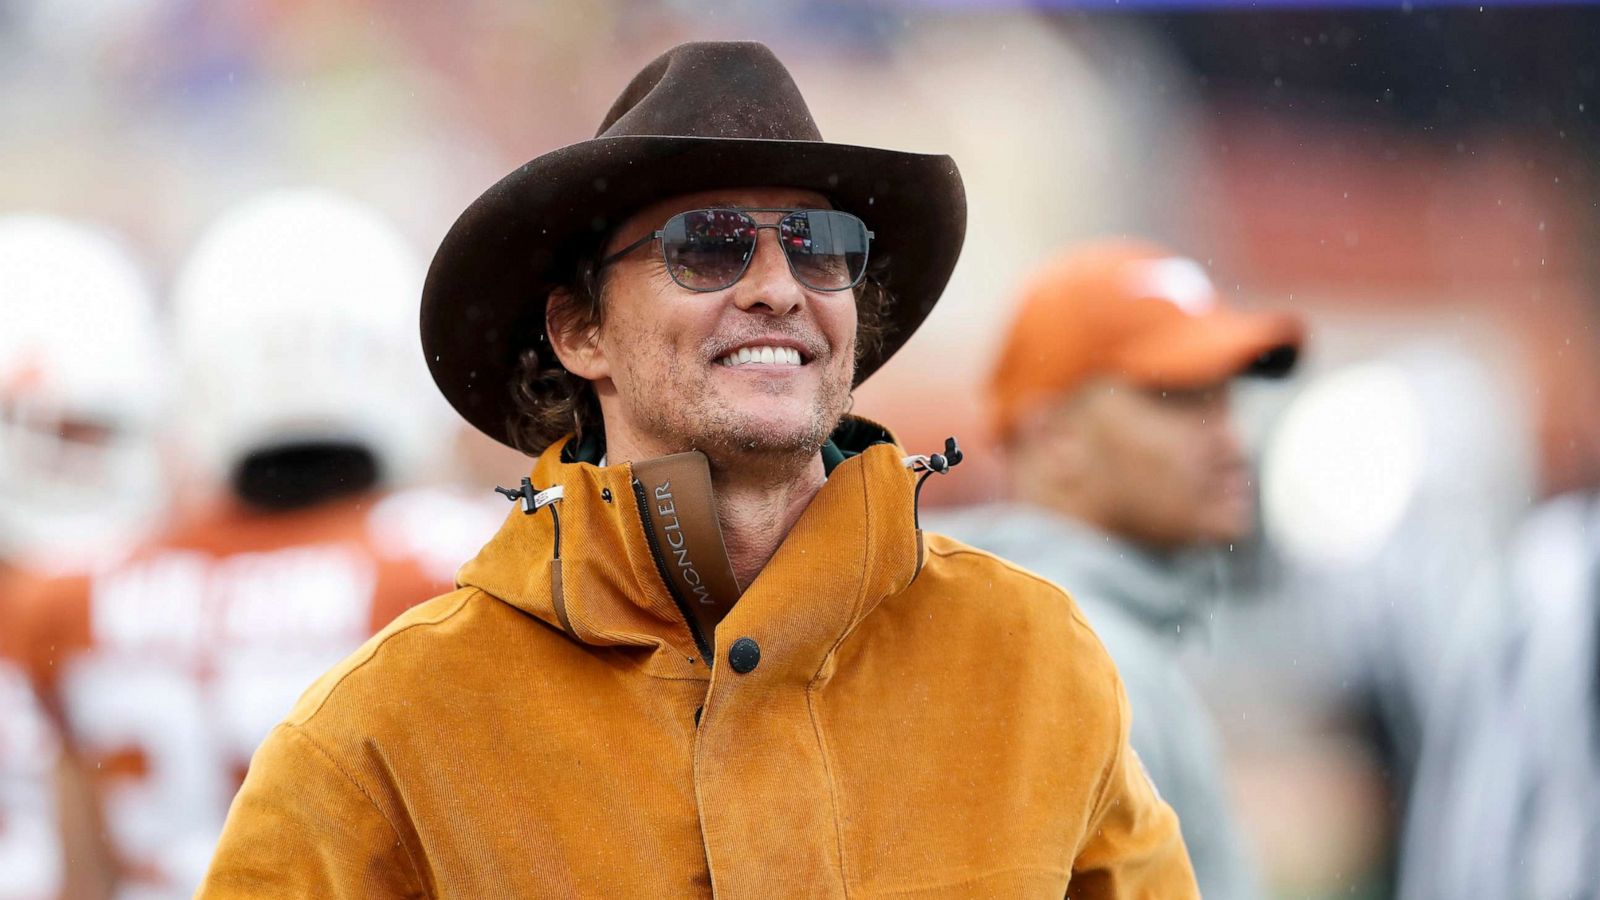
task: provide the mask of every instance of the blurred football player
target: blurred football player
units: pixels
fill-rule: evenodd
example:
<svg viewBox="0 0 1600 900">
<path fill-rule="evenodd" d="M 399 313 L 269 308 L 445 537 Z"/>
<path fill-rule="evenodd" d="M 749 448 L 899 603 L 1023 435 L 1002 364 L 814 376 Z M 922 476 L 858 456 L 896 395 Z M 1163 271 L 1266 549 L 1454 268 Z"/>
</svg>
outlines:
<svg viewBox="0 0 1600 900">
<path fill-rule="evenodd" d="M 990 381 L 991 409 L 1010 464 L 1012 503 L 949 517 L 931 526 L 1029 567 L 1071 591 L 1111 654 L 1125 682 L 1133 715 L 1132 744 L 1164 797 L 1177 810 L 1203 897 L 1227 900 L 1257 896 L 1256 881 L 1232 822 L 1213 725 L 1176 661 L 1181 643 L 1202 630 L 1207 609 L 1218 590 L 1216 562 L 1200 551 L 1244 540 L 1254 531 L 1254 507 L 1249 468 L 1231 417 L 1228 383 L 1241 374 L 1284 374 L 1294 361 L 1302 331 L 1298 321 L 1283 315 L 1241 313 L 1224 305 L 1201 264 L 1140 241 L 1107 240 L 1079 247 L 1051 262 L 1029 282 Z"/>
<path fill-rule="evenodd" d="M 70 849 L 60 844 L 55 791 L 59 743 L 19 664 L 26 654 L 16 608 L 18 597 L 48 573 L 81 571 L 115 562 L 163 513 L 166 497 L 156 430 L 166 392 L 159 363 L 162 353 L 153 295 L 139 266 L 122 243 L 100 230 L 54 216 L 14 214 L 0 218 L 0 408 L 0 899 L 48 898 L 67 888 L 61 874 Z"/>
<path fill-rule="evenodd" d="M 73 752 L 89 768 L 123 897 L 189 896 L 198 883 L 227 810 L 255 747 L 308 681 L 409 605 L 452 587 L 452 573 L 412 552 L 442 529 L 470 533 L 471 514 L 451 505 L 445 493 L 392 494 L 390 487 L 411 481 L 445 449 L 425 371 L 418 363 L 413 303 L 420 288 L 421 263 L 393 225 L 352 201 L 314 190 L 258 196 L 223 216 L 199 242 L 174 285 L 174 332 L 182 374 L 181 443 L 193 458 L 192 476 L 221 490 L 125 562 L 83 579 L 58 581 L 29 605 L 30 669 Z M 481 532 L 487 538 L 503 510 Z"/>
</svg>

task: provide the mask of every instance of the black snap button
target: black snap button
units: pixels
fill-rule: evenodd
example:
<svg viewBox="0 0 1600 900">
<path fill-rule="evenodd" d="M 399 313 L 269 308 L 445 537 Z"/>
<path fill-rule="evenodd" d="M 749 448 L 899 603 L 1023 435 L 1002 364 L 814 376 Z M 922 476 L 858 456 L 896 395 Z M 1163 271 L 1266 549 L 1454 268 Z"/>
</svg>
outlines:
<svg viewBox="0 0 1600 900">
<path fill-rule="evenodd" d="M 754 670 L 759 663 L 761 652 L 759 645 L 754 639 L 747 637 L 741 637 L 734 641 L 729 651 L 728 658 L 730 665 L 736 673 L 745 674 Z"/>
</svg>

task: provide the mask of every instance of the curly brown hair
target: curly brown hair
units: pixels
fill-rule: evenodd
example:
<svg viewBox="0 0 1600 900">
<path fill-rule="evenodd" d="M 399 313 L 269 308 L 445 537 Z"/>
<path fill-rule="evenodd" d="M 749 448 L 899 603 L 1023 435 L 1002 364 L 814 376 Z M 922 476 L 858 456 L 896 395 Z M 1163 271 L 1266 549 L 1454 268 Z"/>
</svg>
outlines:
<svg viewBox="0 0 1600 900">
<path fill-rule="evenodd" d="M 581 437 L 604 428 L 599 403 L 591 383 L 563 368 L 542 326 L 533 345 L 520 350 L 510 386 L 514 407 L 507 429 L 516 449 L 534 457 L 565 435 L 574 432 Z M 551 326 L 568 333 L 600 327 L 605 316 L 604 281 L 600 272 L 599 253 L 582 254 L 572 269 L 572 275 L 556 288 L 565 290 L 571 299 L 551 310 Z M 893 297 L 886 287 L 889 263 L 887 257 L 871 260 L 866 276 L 855 290 L 857 305 L 856 363 L 881 350 Z"/>
</svg>

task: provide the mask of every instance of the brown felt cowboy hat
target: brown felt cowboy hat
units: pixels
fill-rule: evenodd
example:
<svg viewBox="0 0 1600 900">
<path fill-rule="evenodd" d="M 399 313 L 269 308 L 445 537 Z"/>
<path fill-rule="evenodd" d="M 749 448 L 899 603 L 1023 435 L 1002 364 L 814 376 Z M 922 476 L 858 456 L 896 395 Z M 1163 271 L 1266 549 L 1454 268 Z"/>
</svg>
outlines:
<svg viewBox="0 0 1600 900">
<path fill-rule="evenodd" d="M 882 348 L 859 363 L 857 385 L 898 350 L 933 309 L 956 263 L 965 233 L 966 207 L 962 180 L 951 157 L 825 143 L 788 71 L 766 46 L 750 42 L 704 42 L 680 45 L 651 62 L 631 82 L 606 115 L 595 138 L 542 155 L 503 178 L 469 206 L 451 228 L 434 257 L 423 291 L 421 314 L 422 345 L 436 384 L 458 412 L 479 429 L 508 445 L 514 410 L 511 381 L 519 353 L 542 337 L 547 290 L 568 278 L 575 256 L 591 251 L 634 211 L 673 196 L 722 187 L 789 187 L 813 190 L 863 219 L 875 233 L 870 254 L 890 262 L 881 280 L 892 296 Z"/>
</svg>

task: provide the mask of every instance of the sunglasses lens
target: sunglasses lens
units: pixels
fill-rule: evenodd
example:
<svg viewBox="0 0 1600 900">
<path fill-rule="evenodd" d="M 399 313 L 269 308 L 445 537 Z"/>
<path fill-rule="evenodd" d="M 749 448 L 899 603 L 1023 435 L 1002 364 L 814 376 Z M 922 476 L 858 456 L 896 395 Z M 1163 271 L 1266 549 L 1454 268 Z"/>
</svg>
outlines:
<svg viewBox="0 0 1600 900">
<path fill-rule="evenodd" d="M 828 291 L 845 289 L 857 283 L 864 273 L 868 254 L 869 235 L 864 223 L 854 215 L 832 210 L 802 210 L 786 216 L 780 224 L 780 237 L 796 278 L 803 284 L 814 289 Z"/>
<path fill-rule="evenodd" d="M 671 277 L 679 284 L 692 290 L 712 291 L 731 286 L 743 272 L 755 245 L 757 230 L 749 216 L 735 210 L 705 209 L 678 214 L 667 221 L 662 234 L 662 250 Z"/>
</svg>

